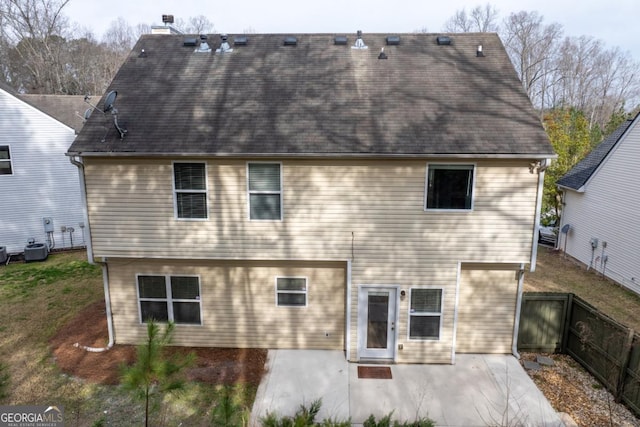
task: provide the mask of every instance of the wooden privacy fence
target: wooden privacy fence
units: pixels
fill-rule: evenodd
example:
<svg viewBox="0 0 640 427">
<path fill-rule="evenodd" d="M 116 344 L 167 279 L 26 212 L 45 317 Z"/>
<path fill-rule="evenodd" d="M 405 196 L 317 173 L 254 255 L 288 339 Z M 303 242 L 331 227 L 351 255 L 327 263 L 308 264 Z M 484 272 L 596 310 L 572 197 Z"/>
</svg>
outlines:
<svg viewBox="0 0 640 427">
<path fill-rule="evenodd" d="M 640 417 L 640 336 L 631 329 L 617 322 L 573 294 L 563 293 L 523 293 L 520 324 L 518 339 L 518 350 L 523 351 L 556 352 L 570 355 L 603 383 L 608 390 L 615 396 L 616 401 L 624 401 Z"/>
</svg>

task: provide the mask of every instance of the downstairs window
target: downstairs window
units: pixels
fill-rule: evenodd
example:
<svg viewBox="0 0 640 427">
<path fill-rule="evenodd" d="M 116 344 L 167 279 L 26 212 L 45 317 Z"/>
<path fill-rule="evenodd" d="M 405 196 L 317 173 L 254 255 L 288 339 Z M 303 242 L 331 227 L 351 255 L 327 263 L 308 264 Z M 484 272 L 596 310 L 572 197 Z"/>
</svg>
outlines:
<svg viewBox="0 0 640 427">
<path fill-rule="evenodd" d="M 140 275 L 137 278 L 138 298 L 141 323 L 151 320 L 159 322 L 167 322 L 171 321 L 177 324 L 201 324 L 200 289 L 199 277 L 193 276 L 174 276 Z"/>
</svg>

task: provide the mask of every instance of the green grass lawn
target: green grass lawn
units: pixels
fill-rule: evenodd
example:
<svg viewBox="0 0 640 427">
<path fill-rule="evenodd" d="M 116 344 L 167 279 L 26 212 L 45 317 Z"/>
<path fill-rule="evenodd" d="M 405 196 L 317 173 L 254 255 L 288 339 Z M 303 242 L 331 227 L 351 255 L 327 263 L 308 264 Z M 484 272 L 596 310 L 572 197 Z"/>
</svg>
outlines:
<svg viewBox="0 0 640 427">
<path fill-rule="evenodd" d="M 92 384 L 63 374 L 57 369 L 47 342 L 58 330 L 87 306 L 104 298 L 101 267 L 88 264 L 84 251 L 50 254 L 46 261 L 34 263 L 14 263 L 0 267 L 0 405 L 60 405 L 65 407 L 65 426 L 143 425 L 143 408 L 118 386 Z M 241 385 L 223 387 L 191 382 L 181 395 L 167 397 L 160 411 L 154 415 L 152 424 L 156 426 L 201 425 L 217 425 L 212 419 L 212 412 L 224 395 L 230 396 L 235 407 L 250 408 L 255 395 L 253 387 Z"/>
<path fill-rule="evenodd" d="M 537 267 L 535 273 L 525 273 L 524 286 L 524 292 L 564 292 L 573 293 L 586 301 L 620 323 L 640 332 L 640 296 L 616 284 L 593 271 L 586 271 L 585 267 L 580 265 L 571 259 L 558 252 L 540 245 L 538 254 Z"/>
</svg>

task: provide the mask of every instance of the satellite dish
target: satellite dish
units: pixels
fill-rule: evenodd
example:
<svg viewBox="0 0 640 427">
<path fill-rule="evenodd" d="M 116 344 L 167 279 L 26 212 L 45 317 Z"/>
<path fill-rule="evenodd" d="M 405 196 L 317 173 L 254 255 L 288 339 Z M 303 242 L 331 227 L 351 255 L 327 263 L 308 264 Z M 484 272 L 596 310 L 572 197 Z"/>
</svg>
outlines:
<svg viewBox="0 0 640 427">
<path fill-rule="evenodd" d="M 102 111 L 106 113 L 112 109 L 117 96 L 117 91 L 113 90 L 108 93 L 105 98 Z"/>
<path fill-rule="evenodd" d="M 88 120 L 91 115 L 93 108 L 88 108 L 84 113 L 84 120 Z"/>
</svg>

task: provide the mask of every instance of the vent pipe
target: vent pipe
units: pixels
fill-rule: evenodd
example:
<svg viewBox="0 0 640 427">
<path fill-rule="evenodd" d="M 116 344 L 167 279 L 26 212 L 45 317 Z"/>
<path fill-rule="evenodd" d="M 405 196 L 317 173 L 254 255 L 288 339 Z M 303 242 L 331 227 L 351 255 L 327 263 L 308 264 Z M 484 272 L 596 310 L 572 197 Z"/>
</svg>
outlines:
<svg viewBox="0 0 640 427">
<path fill-rule="evenodd" d="M 233 52 L 233 50 L 230 46 L 228 42 L 228 36 L 225 34 L 221 34 L 221 43 L 220 48 L 216 49 L 216 52 L 219 53 Z"/>
<path fill-rule="evenodd" d="M 388 59 L 388 57 L 384 51 L 384 48 L 381 48 L 381 51 L 378 57 L 379 61 L 381 59 Z"/>
<path fill-rule="evenodd" d="M 201 35 L 200 36 L 200 45 L 196 48 L 195 52 L 200 53 L 206 53 L 211 52 L 211 48 L 209 46 L 207 42 L 207 36 L 203 34 Z"/>
<path fill-rule="evenodd" d="M 484 57 L 483 48 L 482 44 L 477 46 L 476 56 L 479 57 Z"/>
<path fill-rule="evenodd" d="M 357 37 L 354 46 L 352 46 L 352 49 L 368 49 L 368 47 L 364 42 L 362 39 L 362 31 L 360 30 L 357 31 Z"/>
</svg>

